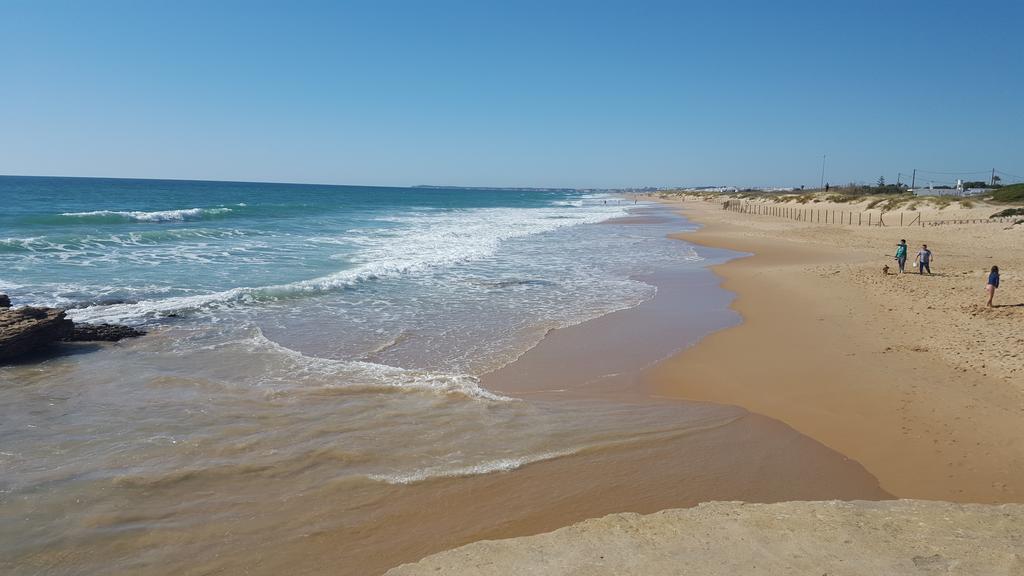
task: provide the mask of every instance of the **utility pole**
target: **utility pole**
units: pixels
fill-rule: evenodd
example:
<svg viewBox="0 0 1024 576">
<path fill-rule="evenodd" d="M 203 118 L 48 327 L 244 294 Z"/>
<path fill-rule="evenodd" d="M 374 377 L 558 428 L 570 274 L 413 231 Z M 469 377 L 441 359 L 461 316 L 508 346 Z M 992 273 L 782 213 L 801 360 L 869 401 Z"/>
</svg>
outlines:
<svg viewBox="0 0 1024 576">
<path fill-rule="evenodd" d="M 994 186 L 995 182 L 995 167 L 994 169 L 993 167 L 992 172 L 990 183 L 991 186 Z"/>
<path fill-rule="evenodd" d="M 826 155 L 823 155 L 821 174 L 821 179 L 819 188 L 824 190 L 824 179 L 825 169 Z"/>
<path fill-rule="evenodd" d="M 912 180 L 911 189 L 914 189 L 915 188 L 916 180 L 916 167 L 913 171 Z"/>
<path fill-rule="evenodd" d="M 899 187 L 901 183 L 901 172 L 898 172 L 897 183 L 896 182 L 897 187 Z"/>
</svg>

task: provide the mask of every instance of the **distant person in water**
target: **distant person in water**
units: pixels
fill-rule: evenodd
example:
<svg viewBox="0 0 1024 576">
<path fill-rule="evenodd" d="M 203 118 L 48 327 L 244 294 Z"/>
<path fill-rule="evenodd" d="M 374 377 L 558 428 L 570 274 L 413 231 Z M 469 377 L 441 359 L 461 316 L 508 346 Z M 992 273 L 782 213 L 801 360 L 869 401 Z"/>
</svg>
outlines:
<svg viewBox="0 0 1024 576">
<path fill-rule="evenodd" d="M 992 266 L 988 279 L 986 287 L 986 290 L 988 294 L 987 307 L 993 307 L 993 300 L 994 294 L 999 285 L 1000 278 L 998 266 Z"/>
<path fill-rule="evenodd" d="M 908 248 L 905 238 L 901 240 L 897 247 L 895 254 L 895 260 L 897 261 L 900 274 L 905 273 L 905 264 L 907 260 Z"/>
<path fill-rule="evenodd" d="M 918 253 L 916 259 L 916 263 L 919 269 L 919 274 L 923 274 L 927 270 L 928 275 L 931 275 L 930 264 L 933 258 L 932 252 L 928 248 L 926 244 L 923 244 L 921 249 Z"/>
</svg>

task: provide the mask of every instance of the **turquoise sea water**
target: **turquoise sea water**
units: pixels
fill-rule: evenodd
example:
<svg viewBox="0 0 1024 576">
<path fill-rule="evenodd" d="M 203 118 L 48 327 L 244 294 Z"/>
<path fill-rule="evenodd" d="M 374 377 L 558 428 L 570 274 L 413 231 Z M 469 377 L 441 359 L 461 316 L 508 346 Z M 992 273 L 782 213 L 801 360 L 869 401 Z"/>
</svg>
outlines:
<svg viewBox="0 0 1024 576">
<path fill-rule="evenodd" d="M 148 325 L 251 321 L 304 349 L 339 359 L 386 355 L 386 363 L 461 371 L 491 367 L 543 331 L 633 304 L 651 295 L 652 288 L 629 278 L 662 258 L 678 258 L 678 247 L 663 246 L 638 264 L 633 252 L 637 239 L 585 226 L 625 214 L 626 203 L 614 196 L 573 192 L 356 187 L 204 182 L 0 177 L 0 193 L 6 208 L 0 217 L 0 287 L 18 303 L 67 307 L 73 320 Z"/>
</svg>

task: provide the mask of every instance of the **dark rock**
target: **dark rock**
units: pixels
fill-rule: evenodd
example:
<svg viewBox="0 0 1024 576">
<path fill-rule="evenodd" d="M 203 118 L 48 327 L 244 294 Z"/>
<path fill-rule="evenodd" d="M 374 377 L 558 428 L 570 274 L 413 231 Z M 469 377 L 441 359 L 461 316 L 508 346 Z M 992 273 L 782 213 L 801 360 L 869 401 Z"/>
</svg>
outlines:
<svg viewBox="0 0 1024 576">
<path fill-rule="evenodd" d="M 105 306 L 123 304 L 135 304 L 139 301 L 130 299 L 107 297 L 101 297 L 99 298 L 76 301 L 66 306 L 65 309 L 80 309 L 95 306 Z"/>
<path fill-rule="evenodd" d="M 10 297 L 5 294 L 0 294 L 0 308 L 10 308 L 11 304 Z"/>
<path fill-rule="evenodd" d="M 128 326 L 107 324 L 96 324 L 76 323 L 71 334 L 65 339 L 68 341 L 106 341 L 115 342 L 125 338 L 145 335 L 145 332 Z"/>
<path fill-rule="evenodd" d="M 74 327 L 72 321 L 67 319 L 63 310 L 51 308 L 42 308 L 25 307 L 17 309 L 0 308 L 0 362 L 8 361 L 33 352 L 51 343 L 65 339 L 71 335 Z"/>
</svg>

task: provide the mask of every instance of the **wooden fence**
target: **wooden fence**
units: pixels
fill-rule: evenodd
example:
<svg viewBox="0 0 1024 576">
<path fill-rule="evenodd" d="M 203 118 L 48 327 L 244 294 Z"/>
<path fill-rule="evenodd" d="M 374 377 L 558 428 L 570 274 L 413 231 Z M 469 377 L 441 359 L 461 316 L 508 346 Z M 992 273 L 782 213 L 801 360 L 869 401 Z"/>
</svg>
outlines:
<svg viewBox="0 0 1024 576">
<path fill-rule="evenodd" d="M 847 211 L 799 206 L 766 204 L 735 199 L 722 202 L 723 209 L 748 214 L 776 217 L 811 223 L 857 226 L 896 226 L 900 227 L 915 226 L 930 226 L 960 224 L 978 224 L 1013 222 L 1021 217 L 1005 217 L 974 219 L 923 220 L 921 213 L 853 211 Z"/>
</svg>

